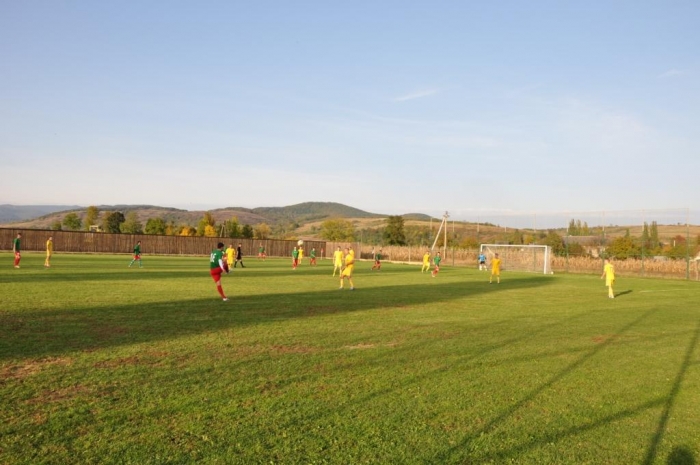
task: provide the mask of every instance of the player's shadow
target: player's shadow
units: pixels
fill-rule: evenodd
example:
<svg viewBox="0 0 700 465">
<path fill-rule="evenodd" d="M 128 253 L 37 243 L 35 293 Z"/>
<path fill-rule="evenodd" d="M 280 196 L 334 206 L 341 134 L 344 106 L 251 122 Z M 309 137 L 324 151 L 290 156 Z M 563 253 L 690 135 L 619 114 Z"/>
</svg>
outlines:
<svg viewBox="0 0 700 465">
<path fill-rule="evenodd" d="M 205 299 L 177 300 L 164 302 L 118 305 L 82 306 L 76 301 L 76 308 L 22 312 L 0 312 L 0 359 L 56 356 L 76 350 L 96 350 L 114 346 L 170 339 L 182 336 L 250 325 L 259 325 L 285 319 L 312 318 L 330 314 L 355 312 L 386 308 L 397 308 L 451 301 L 469 296 L 477 296 L 505 289 L 478 282 L 438 282 L 431 280 L 423 284 L 370 287 L 354 291 L 337 289 L 299 293 L 278 293 L 232 296 L 231 301 L 225 303 L 213 296 Z M 514 279 L 508 283 L 508 289 L 524 289 L 545 286 L 552 282 L 546 277 L 533 276 Z"/>
<path fill-rule="evenodd" d="M 633 292 L 632 290 L 626 290 L 615 294 L 615 297 L 618 297 L 629 294 Z"/>
<path fill-rule="evenodd" d="M 693 452 L 688 447 L 684 446 L 679 446 L 681 447 L 676 447 L 672 450 L 667 459 L 667 465 L 696 465 L 697 463 Z"/>
<path fill-rule="evenodd" d="M 516 415 L 519 410 L 532 402 L 535 398 L 578 369 L 586 362 L 595 356 L 615 339 L 611 338 L 589 350 L 538 387 L 530 391 L 519 400 L 498 414 L 477 431 L 467 436 L 457 444 L 444 451 L 437 457 L 430 457 L 430 461 L 437 463 L 469 462 L 471 461 L 500 463 L 515 459 L 526 451 L 595 429 L 618 420 L 632 417 L 646 410 L 663 407 L 663 410 L 656 433 L 652 439 L 643 464 L 652 464 L 656 459 L 657 449 L 667 425 L 671 409 L 678 395 L 684 377 L 691 363 L 690 359 L 696 349 L 700 335 L 700 321 L 699 321 L 678 372 L 673 386 L 668 395 L 656 398 L 632 408 L 624 410 L 591 423 L 579 425 L 563 431 L 546 432 L 534 435 L 530 440 L 479 458 L 464 455 L 464 451 L 469 450 L 472 443 L 482 436 L 489 434 L 510 417 Z M 659 310 L 651 309 L 618 330 L 615 334 L 623 334 L 631 330 Z M 688 457 L 679 452 L 677 457 Z"/>
</svg>

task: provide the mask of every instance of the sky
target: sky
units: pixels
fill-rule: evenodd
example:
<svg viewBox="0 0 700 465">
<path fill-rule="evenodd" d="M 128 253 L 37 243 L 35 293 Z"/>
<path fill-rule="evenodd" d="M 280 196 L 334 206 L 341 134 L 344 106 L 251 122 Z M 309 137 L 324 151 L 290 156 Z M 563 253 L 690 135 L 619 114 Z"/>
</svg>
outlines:
<svg viewBox="0 0 700 465">
<path fill-rule="evenodd" d="M 201 208 L 283 206 L 309 201 L 336 202 L 382 214 L 450 212 L 453 219 L 468 219 L 496 212 L 504 214 L 684 208 L 697 212 L 700 157 L 700 1 L 501 1 L 205 2 L 151 1 L 0 1 L 0 204 L 146 204 L 191 209 Z"/>
</svg>

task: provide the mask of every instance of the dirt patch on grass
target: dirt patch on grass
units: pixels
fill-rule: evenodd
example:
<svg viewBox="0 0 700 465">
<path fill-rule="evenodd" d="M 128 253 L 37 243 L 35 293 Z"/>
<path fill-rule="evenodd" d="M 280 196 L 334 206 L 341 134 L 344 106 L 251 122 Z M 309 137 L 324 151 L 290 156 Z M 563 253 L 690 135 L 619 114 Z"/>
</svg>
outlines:
<svg viewBox="0 0 700 465">
<path fill-rule="evenodd" d="M 274 345 L 270 349 L 271 352 L 279 354 L 307 354 L 312 353 L 317 351 L 317 349 L 312 347 L 295 345 L 295 346 Z"/>
<path fill-rule="evenodd" d="M 72 364 L 72 359 L 68 358 L 45 358 L 47 359 L 35 360 L 29 360 L 22 364 L 12 365 L 0 368 L 0 380 L 17 379 L 22 379 L 37 374 L 48 367 L 53 366 L 66 366 Z"/>
<path fill-rule="evenodd" d="M 344 348 L 349 350 L 353 350 L 370 349 L 377 347 L 377 345 L 375 344 L 363 343 L 362 343 L 350 346 L 345 346 Z"/>
<path fill-rule="evenodd" d="M 83 394 L 86 394 L 90 392 L 89 388 L 80 384 L 56 390 L 45 390 L 38 396 L 28 400 L 27 403 L 31 405 L 54 402 L 58 402 L 66 400 L 70 400 Z"/>
<path fill-rule="evenodd" d="M 95 368 L 110 369 L 115 369 L 130 366 L 143 365 L 154 366 L 162 364 L 166 357 L 171 355 L 167 352 L 147 352 L 143 354 L 97 362 L 93 365 Z"/>
</svg>

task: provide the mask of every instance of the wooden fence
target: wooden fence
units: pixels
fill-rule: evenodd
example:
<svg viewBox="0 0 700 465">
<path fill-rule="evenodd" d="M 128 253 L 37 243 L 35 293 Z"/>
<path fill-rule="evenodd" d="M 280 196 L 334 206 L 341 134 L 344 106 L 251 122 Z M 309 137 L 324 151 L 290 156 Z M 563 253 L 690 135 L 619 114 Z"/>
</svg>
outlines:
<svg viewBox="0 0 700 465">
<path fill-rule="evenodd" d="M 131 253 L 135 244 L 141 240 L 141 252 L 148 255 L 209 255 L 218 242 L 223 242 L 227 247 L 232 243 L 234 248 L 241 244 L 243 256 L 257 256 L 260 245 L 264 246 L 268 257 L 291 257 L 291 253 L 297 241 L 266 239 L 268 240 L 234 238 L 171 236 L 160 235 L 95 233 L 79 231 L 64 231 L 0 228 L 0 250 L 12 250 L 12 242 L 18 232 L 22 233 L 21 247 L 22 251 L 45 251 L 47 239 L 52 235 L 55 252 L 88 253 Z M 313 247 L 319 252 L 327 246 L 324 241 L 304 241 L 305 257 Z"/>
</svg>

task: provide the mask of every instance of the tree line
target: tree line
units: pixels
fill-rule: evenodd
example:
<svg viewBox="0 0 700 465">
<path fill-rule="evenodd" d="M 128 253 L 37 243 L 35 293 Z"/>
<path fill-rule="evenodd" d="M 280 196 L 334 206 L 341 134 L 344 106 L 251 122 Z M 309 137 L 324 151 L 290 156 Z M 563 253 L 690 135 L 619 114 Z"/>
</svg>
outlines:
<svg viewBox="0 0 700 465">
<path fill-rule="evenodd" d="M 147 219 L 145 226 L 141 221 L 136 212 L 132 211 L 125 214 L 120 211 L 100 211 L 96 206 L 89 206 L 83 219 L 75 212 L 67 213 L 61 221 L 55 221 L 50 228 L 56 230 L 79 230 L 114 233 L 168 235 L 193 236 L 266 239 L 270 237 L 271 227 L 265 223 L 260 223 L 254 228 L 248 224 L 240 224 L 235 216 L 218 225 L 211 212 L 205 212 L 203 216 L 198 222 L 196 226 L 179 224 L 161 217 Z"/>
</svg>

